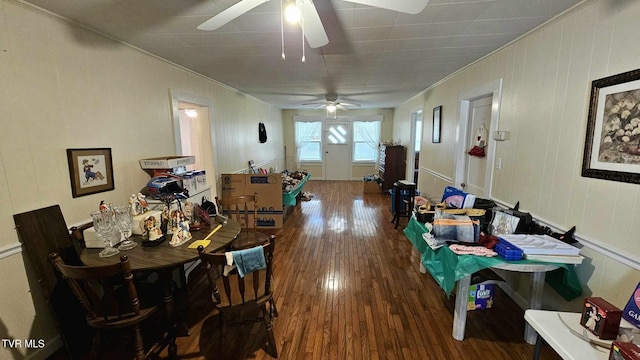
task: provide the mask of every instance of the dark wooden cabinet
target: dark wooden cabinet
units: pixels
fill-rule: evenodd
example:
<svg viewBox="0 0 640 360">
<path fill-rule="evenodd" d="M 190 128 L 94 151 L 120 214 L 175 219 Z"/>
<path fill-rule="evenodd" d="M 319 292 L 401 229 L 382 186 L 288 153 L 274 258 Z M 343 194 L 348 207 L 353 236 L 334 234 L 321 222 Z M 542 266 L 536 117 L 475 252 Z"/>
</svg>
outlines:
<svg viewBox="0 0 640 360">
<path fill-rule="evenodd" d="M 405 178 L 406 160 L 406 151 L 404 146 L 390 146 L 380 145 L 379 150 L 379 175 L 382 181 L 382 185 L 381 188 L 383 193 L 394 187 L 393 184 L 397 181 Z"/>
</svg>

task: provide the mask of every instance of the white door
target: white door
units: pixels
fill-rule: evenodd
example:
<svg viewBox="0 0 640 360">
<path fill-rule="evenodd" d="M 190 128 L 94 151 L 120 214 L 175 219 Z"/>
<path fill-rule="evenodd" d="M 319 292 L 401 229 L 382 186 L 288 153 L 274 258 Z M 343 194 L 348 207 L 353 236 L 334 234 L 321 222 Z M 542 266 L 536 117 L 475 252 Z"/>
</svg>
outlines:
<svg viewBox="0 0 640 360">
<path fill-rule="evenodd" d="M 324 140 L 324 147 L 325 151 L 324 162 L 324 175 L 325 180 L 350 180 L 351 158 L 351 142 L 350 125 L 348 121 L 341 121 L 327 121 L 325 125 Z"/>
<path fill-rule="evenodd" d="M 491 193 L 496 142 L 491 136 L 498 128 L 501 99 L 502 79 L 498 79 L 478 87 L 461 92 L 458 97 L 460 108 L 457 128 L 454 185 L 459 188 L 463 188 L 477 196 L 490 199 Z M 474 157 L 468 154 L 475 142 L 471 140 L 475 135 L 475 131 L 482 122 L 487 132 L 485 152 L 485 158 Z"/>
<path fill-rule="evenodd" d="M 487 140 L 488 130 L 490 126 L 491 118 L 492 96 L 488 96 L 471 102 L 469 112 L 469 125 L 467 135 L 466 147 L 467 151 L 471 150 L 477 143 L 478 129 L 484 129 L 484 141 L 486 146 Z M 486 154 L 488 149 L 484 147 L 484 157 L 474 156 L 467 154 L 466 168 L 464 180 L 461 185 L 465 191 L 480 197 L 484 196 L 485 186 L 485 180 L 487 164 L 487 159 Z"/>
</svg>

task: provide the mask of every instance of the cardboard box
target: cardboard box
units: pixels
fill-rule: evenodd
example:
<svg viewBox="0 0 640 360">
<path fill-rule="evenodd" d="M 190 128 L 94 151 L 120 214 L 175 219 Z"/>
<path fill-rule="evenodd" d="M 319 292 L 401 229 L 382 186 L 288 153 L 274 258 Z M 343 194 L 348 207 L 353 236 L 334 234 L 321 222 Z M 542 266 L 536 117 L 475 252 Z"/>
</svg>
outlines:
<svg viewBox="0 0 640 360">
<path fill-rule="evenodd" d="M 480 284 L 471 285 L 469 289 L 467 308 L 467 310 L 471 310 L 492 308 L 493 304 L 494 292 L 494 284 L 484 284 L 480 283 Z"/>
<path fill-rule="evenodd" d="M 278 173 L 271 174 L 222 174 L 222 197 L 245 195 L 256 193 L 258 194 L 258 218 L 255 224 L 257 228 L 267 229 L 282 228 L 284 219 L 282 199 L 282 175 Z M 251 217 L 248 221 L 252 222 L 255 220 Z"/>
<path fill-rule="evenodd" d="M 613 341 L 611 346 L 610 353 L 608 359 L 611 360 L 640 360 L 640 347 L 634 343 Z"/>
<path fill-rule="evenodd" d="M 367 181 L 363 182 L 363 193 L 367 194 L 368 193 L 380 193 L 381 191 L 380 185 L 378 182 L 374 181 Z"/>
<path fill-rule="evenodd" d="M 179 167 L 184 166 L 195 164 L 195 156 L 166 156 L 164 157 L 160 157 L 144 159 L 139 160 L 140 164 L 143 169 L 171 169 Z"/>
<path fill-rule="evenodd" d="M 616 339 L 622 315 L 622 311 L 602 298 L 598 297 L 589 297 L 585 299 L 581 318 L 580 320 L 580 324 L 599 338 L 605 340 Z"/>
<path fill-rule="evenodd" d="M 640 328 L 640 282 L 636 287 L 624 309 L 622 317 L 625 319 L 635 326 L 635 327 Z"/>
</svg>

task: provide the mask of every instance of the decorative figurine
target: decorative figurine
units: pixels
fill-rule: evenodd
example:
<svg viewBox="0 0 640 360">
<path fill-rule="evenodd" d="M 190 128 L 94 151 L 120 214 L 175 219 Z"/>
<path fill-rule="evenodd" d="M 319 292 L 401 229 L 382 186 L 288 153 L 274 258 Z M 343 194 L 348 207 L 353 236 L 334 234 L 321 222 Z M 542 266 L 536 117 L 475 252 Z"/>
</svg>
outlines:
<svg viewBox="0 0 640 360">
<path fill-rule="evenodd" d="M 163 235 L 158 223 L 159 221 L 154 216 L 150 216 L 144 220 L 144 230 L 143 237 L 146 237 L 150 241 L 155 241 L 161 239 Z"/>
<path fill-rule="evenodd" d="M 189 220 L 185 217 L 183 213 L 179 211 L 176 211 L 178 219 L 178 225 L 173 234 L 170 244 L 172 246 L 178 246 L 192 239 L 192 236 L 190 232 L 189 224 Z"/>
<path fill-rule="evenodd" d="M 142 210 L 140 211 L 143 213 L 149 210 L 148 207 L 148 202 L 147 204 L 146 198 L 142 193 L 138 193 L 137 195 L 137 199 L 140 205 Z"/>
<path fill-rule="evenodd" d="M 131 207 L 131 215 L 134 216 L 141 214 L 141 207 L 139 202 L 138 199 L 135 194 L 132 194 L 129 199 L 128 201 Z"/>
</svg>

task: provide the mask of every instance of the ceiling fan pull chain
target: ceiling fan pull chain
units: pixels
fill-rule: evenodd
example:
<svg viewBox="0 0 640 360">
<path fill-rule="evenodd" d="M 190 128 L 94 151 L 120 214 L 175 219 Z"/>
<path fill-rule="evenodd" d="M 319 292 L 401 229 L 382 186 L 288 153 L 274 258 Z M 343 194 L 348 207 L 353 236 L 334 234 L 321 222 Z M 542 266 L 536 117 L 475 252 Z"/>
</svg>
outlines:
<svg viewBox="0 0 640 360">
<path fill-rule="evenodd" d="M 302 63 L 305 63 L 306 59 L 305 58 L 305 26 L 304 17 L 302 14 L 300 18 L 301 23 L 302 33 L 302 60 L 301 58 Z"/>
<path fill-rule="evenodd" d="M 282 61 L 285 61 L 284 42 L 284 6 L 283 4 L 284 0 L 281 0 L 281 46 L 282 54 L 281 52 Z"/>
</svg>

